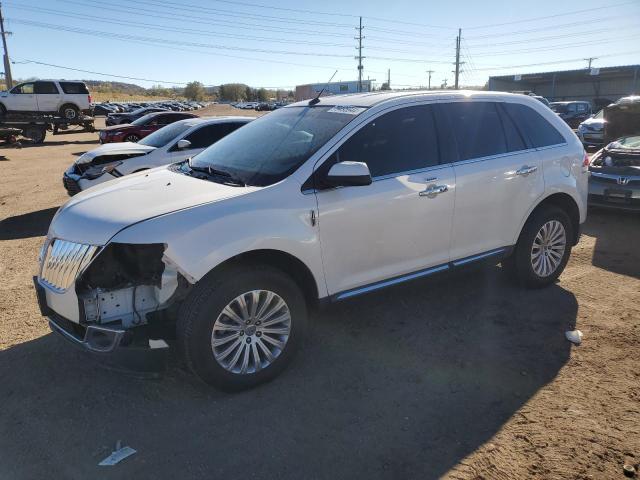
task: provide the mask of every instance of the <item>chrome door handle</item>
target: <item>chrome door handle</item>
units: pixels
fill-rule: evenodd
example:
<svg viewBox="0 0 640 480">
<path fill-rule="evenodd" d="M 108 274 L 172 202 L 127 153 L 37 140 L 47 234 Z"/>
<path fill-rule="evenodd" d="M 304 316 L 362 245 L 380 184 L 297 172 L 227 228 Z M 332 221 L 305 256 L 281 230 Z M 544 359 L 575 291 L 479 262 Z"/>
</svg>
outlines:
<svg viewBox="0 0 640 480">
<path fill-rule="evenodd" d="M 517 176 L 518 175 L 525 176 L 536 171 L 537 171 L 537 166 L 529 166 L 525 165 L 516 171 Z"/>
<path fill-rule="evenodd" d="M 437 195 L 448 191 L 448 186 L 446 185 L 433 185 L 428 187 L 428 188 L 424 190 L 419 192 L 419 196 L 423 197 L 425 196 L 429 197 L 433 197 Z"/>
</svg>

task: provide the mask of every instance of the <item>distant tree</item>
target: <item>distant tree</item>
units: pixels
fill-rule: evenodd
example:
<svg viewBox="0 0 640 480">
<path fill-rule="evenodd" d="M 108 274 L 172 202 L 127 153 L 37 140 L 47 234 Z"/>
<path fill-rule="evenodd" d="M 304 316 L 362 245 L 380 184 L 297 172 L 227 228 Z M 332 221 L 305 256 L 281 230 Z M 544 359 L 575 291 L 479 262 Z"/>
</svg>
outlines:
<svg viewBox="0 0 640 480">
<path fill-rule="evenodd" d="M 241 101 L 246 99 L 246 85 L 234 83 L 235 84 L 224 84 L 219 87 L 219 98 L 224 101 L 230 101 L 234 102 Z"/>
<path fill-rule="evenodd" d="M 245 96 L 246 100 L 252 101 L 255 100 L 256 96 L 256 91 L 250 87 L 249 86 L 245 86 Z"/>
<path fill-rule="evenodd" d="M 389 84 L 386 82 L 381 85 L 380 90 L 390 90 Z"/>
<path fill-rule="evenodd" d="M 264 102 L 268 101 L 270 97 L 270 92 L 264 88 L 260 88 L 257 92 L 257 97 L 259 101 Z"/>
<path fill-rule="evenodd" d="M 205 95 L 205 91 L 204 87 L 202 83 L 197 81 L 192 82 L 188 83 L 184 90 L 184 96 L 191 100 L 200 100 L 204 99 Z"/>
</svg>

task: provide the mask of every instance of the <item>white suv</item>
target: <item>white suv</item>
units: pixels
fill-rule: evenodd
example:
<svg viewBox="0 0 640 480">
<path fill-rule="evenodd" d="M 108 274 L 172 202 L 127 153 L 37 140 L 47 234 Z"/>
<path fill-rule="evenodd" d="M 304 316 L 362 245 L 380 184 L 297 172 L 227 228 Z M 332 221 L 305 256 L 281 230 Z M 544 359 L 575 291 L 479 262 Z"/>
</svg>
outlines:
<svg viewBox="0 0 640 480">
<path fill-rule="evenodd" d="M 565 123 L 541 103 L 527 96 L 488 92 L 448 91 L 346 95 L 316 99 L 279 109 L 235 131 L 189 161 L 132 175 L 95 187 L 72 198 L 54 217 L 41 252 L 41 270 L 35 281 L 40 307 L 53 329 L 84 348 L 117 359 L 119 352 L 144 350 L 155 355 L 175 337 L 190 367 L 205 381 L 224 389 L 246 388 L 270 379 L 283 369 L 300 343 L 307 325 L 307 307 L 314 303 L 337 302 L 402 282 L 484 261 L 501 262 L 519 283 L 534 288 L 550 284 L 562 273 L 586 216 L 588 163 L 581 143 Z"/>
<path fill-rule="evenodd" d="M 78 81 L 39 80 L 20 84 L 7 91 L 0 92 L 0 116 L 13 112 L 58 114 L 69 120 L 76 120 L 81 113 L 91 114 L 91 96 L 85 83 Z"/>
</svg>

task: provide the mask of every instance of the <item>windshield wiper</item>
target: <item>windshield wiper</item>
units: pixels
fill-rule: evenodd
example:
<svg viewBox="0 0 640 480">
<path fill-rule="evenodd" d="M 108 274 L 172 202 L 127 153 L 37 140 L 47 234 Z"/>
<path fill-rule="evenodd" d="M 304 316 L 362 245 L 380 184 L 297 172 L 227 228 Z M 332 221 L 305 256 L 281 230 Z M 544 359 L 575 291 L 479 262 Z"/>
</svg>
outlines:
<svg viewBox="0 0 640 480">
<path fill-rule="evenodd" d="M 243 180 L 227 171 L 219 170 L 208 166 L 204 167 L 192 166 L 189 158 L 188 165 L 189 163 L 189 168 L 193 171 L 204 173 L 210 176 L 215 176 L 224 178 L 228 182 L 245 188 L 246 184 Z"/>
</svg>

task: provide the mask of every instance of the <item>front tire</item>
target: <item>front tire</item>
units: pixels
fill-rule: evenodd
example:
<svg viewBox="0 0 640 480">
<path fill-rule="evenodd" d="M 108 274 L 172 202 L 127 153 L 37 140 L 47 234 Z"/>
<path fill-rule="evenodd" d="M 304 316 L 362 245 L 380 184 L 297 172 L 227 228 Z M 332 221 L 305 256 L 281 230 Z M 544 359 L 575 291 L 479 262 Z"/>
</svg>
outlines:
<svg viewBox="0 0 640 480">
<path fill-rule="evenodd" d="M 273 379 L 288 365 L 306 333 L 307 311 L 304 296 L 293 280 L 284 272 L 268 266 L 251 266 L 246 268 L 239 267 L 203 278 L 183 303 L 179 315 L 177 328 L 178 340 L 188 366 L 205 382 L 226 391 L 235 391 L 250 388 Z"/>
<path fill-rule="evenodd" d="M 503 261 L 503 265 L 517 282 L 529 288 L 541 288 L 549 285 L 557 280 L 567 264 L 571 250 L 571 244 L 570 239 L 574 237 L 572 224 L 566 212 L 556 207 L 550 206 L 537 211 L 529 218 L 522 231 L 512 255 Z"/>
</svg>

